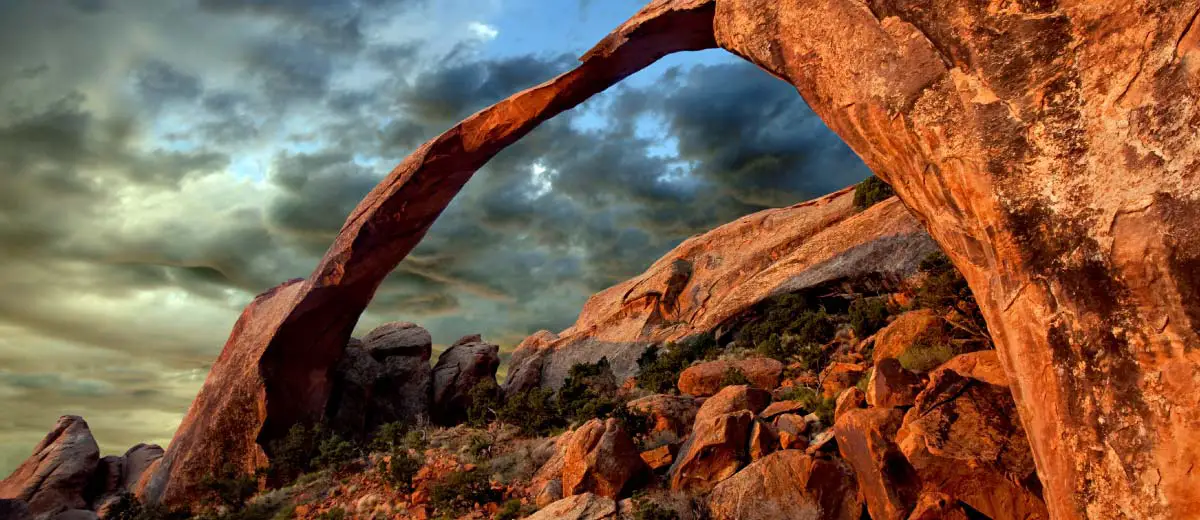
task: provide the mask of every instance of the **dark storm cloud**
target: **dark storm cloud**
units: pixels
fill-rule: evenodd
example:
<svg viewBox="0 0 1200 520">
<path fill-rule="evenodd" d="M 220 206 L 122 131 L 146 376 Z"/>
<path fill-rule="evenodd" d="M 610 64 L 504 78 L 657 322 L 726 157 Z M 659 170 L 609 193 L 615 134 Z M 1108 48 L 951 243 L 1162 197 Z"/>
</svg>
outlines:
<svg viewBox="0 0 1200 520">
<path fill-rule="evenodd" d="M 169 64 L 158 60 L 151 60 L 140 67 L 134 74 L 136 87 L 142 100 L 156 107 L 173 100 L 189 101 L 196 99 L 203 91 L 201 80 L 195 76 L 181 71 Z"/>
<path fill-rule="evenodd" d="M 522 56 L 493 61 L 452 62 L 445 66 L 428 71 L 418 76 L 411 87 L 404 90 L 400 102 L 415 117 L 432 122 L 456 122 L 477 111 L 517 92 L 545 81 L 566 70 L 572 65 L 573 57 L 562 55 L 555 58 L 545 59 L 534 56 Z"/>
</svg>

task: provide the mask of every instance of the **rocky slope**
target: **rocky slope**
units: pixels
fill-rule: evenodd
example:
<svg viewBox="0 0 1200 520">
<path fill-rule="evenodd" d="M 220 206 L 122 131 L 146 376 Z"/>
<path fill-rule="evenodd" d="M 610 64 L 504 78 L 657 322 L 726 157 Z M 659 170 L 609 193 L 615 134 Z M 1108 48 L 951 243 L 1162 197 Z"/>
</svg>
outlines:
<svg viewBox="0 0 1200 520">
<path fill-rule="evenodd" d="M 637 369 L 637 359 L 649 345 L 677 340 L 714 330 L 770 296 L 851 282 L 875 291 L 893 288 L 916 271 L 920 261 L 938 248 L 898 200 L 892 199 L 860 213 L 853 203 L 853 187 L 791 207 L 761 211 L 687 240 L 655 262 L 645 273 L 590 297 L 573 326 L 557 334 L 543 330 L 524 341 L 514 353 L 505 388 L 511 392 L 538 385 L 558 389 L 574 364 L 593 363 L 606 356 L 619 379 L 631 376 Z"/>
</svg>

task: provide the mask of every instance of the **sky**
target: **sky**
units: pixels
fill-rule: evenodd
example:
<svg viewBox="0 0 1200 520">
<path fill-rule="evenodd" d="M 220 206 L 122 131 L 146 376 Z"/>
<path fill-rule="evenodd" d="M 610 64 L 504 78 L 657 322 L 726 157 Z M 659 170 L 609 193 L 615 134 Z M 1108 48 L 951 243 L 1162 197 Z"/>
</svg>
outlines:
<svg viewBox="0 0 1200 520">
<path fill-rule="evenodd" d="M 631 0 L 0 0 L 0 477 L 13 470 L 62 414 L 83 415 L 107 455 L 144 441 L 166 445 L 243 307 L 254 295 L 292 277 L 307 277 L 355 204 L 409 152 L 475 111 L 571 68 L 577 57 L 642 6 Z M 800 202 L 857 182 L 870 173 L 855 155 L 813 115 L 792 87 L 720 50 L 671 56 L 594 99 L 548 122 L 489 162 L 454 201 L 424 240 L 383 285 L 355 334 L 388 321 L 414 321 L 428 328 L 442 346 L 473 332 L 509 350 L 532 331 L 569 327 L 589 295 L 641 272 L 682 240 L 754 211 Z"/>
</svg>

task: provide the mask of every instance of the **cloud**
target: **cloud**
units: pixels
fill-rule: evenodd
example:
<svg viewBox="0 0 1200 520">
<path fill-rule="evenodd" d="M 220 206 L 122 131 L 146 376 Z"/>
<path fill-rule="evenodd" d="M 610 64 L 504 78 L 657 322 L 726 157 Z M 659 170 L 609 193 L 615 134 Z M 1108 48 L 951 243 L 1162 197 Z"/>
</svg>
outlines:
<svg viewBox="0 0 1200 520">
<path fill-rule="evenodd" d="M 472 22 L 468 24 L 468 30 L 479 39 L 486 41 L 492 40 L 499 36 L 499 31 L 494 27 L 481 22 Z"/>
</svg>

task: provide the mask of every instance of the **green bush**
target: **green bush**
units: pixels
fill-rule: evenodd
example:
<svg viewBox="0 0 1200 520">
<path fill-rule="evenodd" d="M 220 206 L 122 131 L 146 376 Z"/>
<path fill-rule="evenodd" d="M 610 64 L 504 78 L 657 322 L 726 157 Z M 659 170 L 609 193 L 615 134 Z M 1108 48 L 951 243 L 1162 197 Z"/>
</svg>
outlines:
<svg viewBox="0 0 1200 520">
<path fill-rule="evenodd" d="M 225 464 L 219 475 L 205 475 L 200 482 L 200 486 L 208 493 L 214 504 L 224 506 L 232 510 L 239 510 L 245 508 L 246 504 L 258 491 L 258 481 L 254 475 L 246 474 L 232 464 Z"/>
<path fill-rule="evenodd" d="M 988 338 L 987 328 L 977 303 L 965 279 L 945 254 L 937 251 L 920 262 L 919 268 L 926 276 L 924 282 L 915 292 L 915 306 L 923 308 L 928 308 L 940 311 L 955 310 L 967 319 L 966 327 L 974 329 L 971 335 Z"/>
<path fill-rule="evenodd" d="M 633 517 L 634 520 L 679 520 L 680 518 L 677 512 L 671 510 L 649 501 L 635 501 L 635 509 Z"/>
<path fill-rule="evenodd" d="M 834 412 L 836 407 L 836 399 L 832 398 L 825 398 L 819 390 L 796 385 L 788 388 L 780 394 L 780 400 L 799 401 L 807 413 L 815 413 L 825 425 L 832 425 Z"/>
<path fill-rule="evenodd" d="M 468 394 L 469 405 L 467 409 L 467 423 L 475 427 L 483 427 L 497 418 L 498 410 L 503 406 L 502 391 L 493 378 L 485 378 L 473 387 Z"/>
<path fill-rule="evenodd" d="M 786 362 L 797 356 L 813 354 L 817 348 L 833 339 L 837 329 L 836 319 L 821 308 L 814 309 L 812 304 L 803 296 L 795 294 L 788 294 L 773 298 L 764 303 L 762 309 L 762 316 L 742 328 L 739 334 L 741 339 L 755 346 L 760 353 Z M 814 364 L 821 364 L 819 360 Z M 817 366 L 817 370 L 823 367 Z"/>
<path fill-rule="evenodd" d="M 382 452 L 393 452 L 404 446 L 404 442 L 408 431 L 408 425 L 401 422 L 392 422 L 381 425 L 377 430 L 371 441 L 370 447 L 373 451 Z"/>
<path fill-rule="evenodd" d="M 438 513 L 456 515 L 461 515 L 468 511 L 476 504 L 484 504 L 501 501 L 504 495 L 499 491 L 493 489 L 488 477 L 485 473 L 477 469 L 468 471 L 455 472 L 448 475 L 440 482 L 434 485 L 430 492 L 430 503 Z"/>
<path fill-rule="evenodd" d="M 384 475 L 386 480 L 399 490 L 410 493 L 413 489 L 411 482 L 424 463 L 419 456 L 415 457 L 410 455 L 405 449 L 391 453 L 390 461 L 381 460 L 379 464 L 380 473 Z"/>
<path fill-rule="evenodd" d="M 534 512 L 533 508 L 523 505 L 520 499 L 510 499 L 502 504 L 494 516 L 494 520 L 515 520 L 531 514 Z"/>
<path fill-rule="evenodd" d="M 535 388 L 527 391 L 515 393 L 508 398 L 499 412 L 499 421 L 518 427 L 522 434 L 528 436 L 536 436 L 547 435 L 555 430 L 566 426 L 566 421 L 559 415 L 552 390 L 539 388 Z"/>
<path fill-rule="evenodd" d="M 853 204 L 860 210 L 864 210 L 877 203 L 892 197 L 895 193 L 891 186 L 876 176 L 872 176 L 861 182 L 856 186 L 854 196 Z"/>
<path fill-rule="evenodd" d="M 490 454 L 493 447 L 493 443 L 487 435 L 483 434 L 472 434 L 468 440 L 467 451 L 470 456 L 477 460 L 485 459 Z"/>
<path fill-rule="evenodd" d="M 864 338 L 869 336 L 885 326 L 890 313 L 887 304 L 887 297 L 878 297 L 864 298 L 858 297 L 850 306 L 848 310 L 849 323 L 858 338 Z"/>
<path fill-rule="evenodd" d="M 695 361 L 715 358 L 720 352 L 720 348 L 711 334 L 701 334 L 677 343 L 668 343 L 662 348 L 651 346 L 638 359 L 639 371 L 635 381 L 639 387 L 655 393 L 674 393 L 680 373 Z"/>
<path fill-rule="evenodd" d="M 903 368 L 912 371 L 922 373 L 932 370 L 959 354 L 949 343 L 922 339 L 912 345 L 897 358 Z"/>
<path fill-rule="evenodd" d="M 724 371 L 720 383 L 720 387 L 744 385 L 752 385 L 752 383 L 749 379 L 739 368 L 731 366 Z"/>
<path fill-rule="evenodd" d="M 633 439 L 647 434 L 653 425 L 653 420 L 649 416 L 638 411 L 630 409 L 626 403 L 621 403 L 613 412 L 610 416 L 620 422 L 625 430 Z"/>
<path fill-rule="evenodd" d="M 617 398 L 617 384 L 607 358 L 601 358 L 598 362 L 576 364 L 570 368 L 568 375 L 558 393 L 557 401 L 560 414 L 574 421 L 581 422 L 600 417 L 606 417 L 622 404 Z"/>
<path fill-rule="evenodd" d="M 332 467 L 337 469 L 359 456 L 361 450 L 354 444 L 341 438 L 320 424 L 307 427 L 302 424 L 295 424 L 285 437 L 269 443 L 271 459 L 271 465 L 266 471 L 269 481 L 276 485 L 283 485 L 291 482 L 301 475 L 308 472 Z"/>
<path fill-rule="evenodd" d="M 316 458 L 313 462 L 315 468 L 320 469 L 331 468 L 338 471 L 347 464 L 361 455 L 360 450 L 353 444 L 335 434 L 331 434 L 321 440 Z"/>
<path fill-rule="evenodd" d="M 317 518 L 320 520 L 345 520 L 346 516 L 346 513 L 344 509 L 340 507 L 334 507 L 329 510 L 320 514 Z"/>
</svg>

